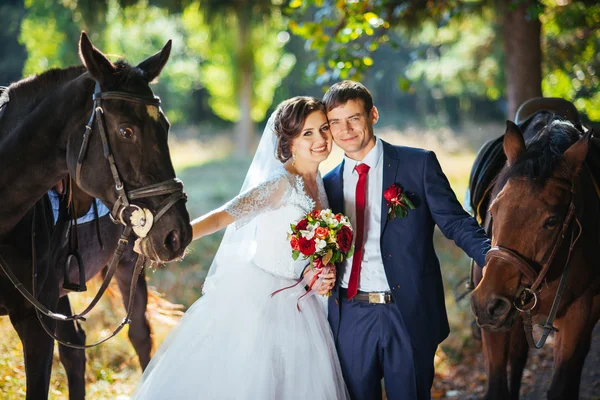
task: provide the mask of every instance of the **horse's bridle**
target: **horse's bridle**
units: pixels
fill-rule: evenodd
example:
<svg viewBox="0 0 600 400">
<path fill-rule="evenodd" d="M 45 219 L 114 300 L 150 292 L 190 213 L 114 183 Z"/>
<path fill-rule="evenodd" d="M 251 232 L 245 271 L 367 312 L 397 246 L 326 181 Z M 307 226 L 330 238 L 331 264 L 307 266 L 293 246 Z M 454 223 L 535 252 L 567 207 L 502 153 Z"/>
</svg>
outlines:
<svg viewBox="0 0 600 400">
<path fill-rule="evenodd" d="M 53 312 L 36 299 L 34 295 L 26 289 L 0 255 L 0 267 L 20 293 L 34 306 L 40 324 L 49 336 L 65 346 L 83 349 L 93 347 L 104 342 L 113 337 L 128 323 L 133 309 L 134 295 L 138 275 L 142 272 L 146 259 L 140 254 L 134 268 L 130 290 L 126 316 L 112 334 L 93 344 L 87 345 L 79 345 L 64 341 L 57 337 L 52 330 L 48 328 L 42 318 L 42 314 L 59 321 L 85 321 L 85 316 L 92 310 L 108 287 L 127 244 L 132 231 L 141 238 L 146 237 L 155 222 L 162 217 L 177 201 L 188 198 L 183 191 L 183 183 L 176 178 L 162 182 L 127 191 L 122 180 L 112 153 L 106 130 L 102 100 L 120 100 L 158 106 L 161 100 L 156 96 L 146 96 L 117 91 L 101 92 L 99 84 L 95 84 L 93 111 L 87 124 L 77 162 L 76 171 L 76 183 L 81 186 L 81 170 L 87 151 L 94 121 L 97 121 L 105 157 L 108 160 L 118 196 L 111 213 L 112 221 L 124 225 L 124 229 L 118 241 L 118 245 L 108 266 L 104 280 L 96 295 L 83 312 L 69 316 Z M 154 214 L 150 210 L 131 203 L 131 200 L 170 194 L 158 207 L 158 211 Z M 32 266 L 35 275 L 36 256 L 35 251 L 35 207 L 32 219 Z M 124 212 L 129 208 L 134 208 L 127 223 L 124 219 Z M 35 293 L 35 279 L 33 292 Z"/>
<path fill-rule="evenodd" d="M 85 129 L 81 148 L 78 157 L 75 176 L 77 185 L 81 187 L 81 171 L 86 155 L 93 128 L 94 119 L 96 121 L 103 146 L 104 155 L 109 163 L 118 197 L 112 209 L 111 214 L 113 221 L 131 227 L 138 237 L 142 238 L 146 236 L 155 222 L 159 220 L 176 202 L 182 199 L 186 199 L 186 195 L 183 191 L 183 183 L 176 178 L 128 191 L 122 180 L 109 143 L 102 104 L 102 100 L 119 100 L 157 106 L 161 104 L 158 96 L 146 96 L 117 91 L 101 92 L 99 84 L 96 83 L 93 98 L 93 110 Z M 131 200 L 170 194 L 159 206 L 156 213 L 132 203 Z M 124 212 L 129 208 L 133 208 L 129 222 L 125 221 Z"/>
<path fill-rule="evenodd" d="M 550 332 L 558 331 L 553 325 L 570 268 L 571 255 L 575 245 L 581 234 L 582 228 L 576 213 L 575 198 L 575 192 L 573 183 L 550 177 L 547 182 L 570 192 L 570 201 L 567 213 L 549 254 L 541 264 L 539 272 L 523 257 L 514 250 L 500 245 L 493 246 L 486 255 L 486 264 L 493 258 L 501 259 L 517 267 L 520 272 L 532 283 L 530 287 L 521 285 L 517 292 L 517 296 L 513 304 L 518 311 L 522 313 L 525 333 L 530 347 L 539 349 L 543 346 Z M 537 294 L 541 290 L 541 286 L 566 236 L 570 225 L 570 243 L 568 252 L 554 300 L 546 322 L 542 325 L 543 331 L 541 339 L 535 344 L 532 333 L 532 319 L 531 312 L 537 305 Z M 576 236 L 575 229 L 579 229 Z"/>
</svg>

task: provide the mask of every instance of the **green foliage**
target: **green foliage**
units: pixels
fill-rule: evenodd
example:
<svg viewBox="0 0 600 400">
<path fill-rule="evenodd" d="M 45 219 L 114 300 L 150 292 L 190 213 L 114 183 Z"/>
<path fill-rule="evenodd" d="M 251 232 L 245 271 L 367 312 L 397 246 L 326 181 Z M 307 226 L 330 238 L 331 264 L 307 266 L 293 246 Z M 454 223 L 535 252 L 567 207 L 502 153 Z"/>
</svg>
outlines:
<svg viewBox="0 0 600 400">
<path fill-rule="evenodd" d="M 574 2 L 570 5 L 565 7 L 558 7 L 555 0 L 545 0 L 547 11 L 541 18 L 543 25 L 545 55 L 543 89 L 545 95 L 551 97 L 562 97 L 568 99 L 573 99 L 576 106 L 580 111 L 584 111 L 591 120 L 600 121 L 600 80 L 597 74 L 600 70 L 600 7 L 596 4 L 584 4 L 584 2 Z"/>
<path fill-rule="evenodd" d="M 27 47 L 28 55 L 23 74 L 28 75 L 42 72 L 49 68 L 60 68 L 81 63 L 78 57 L 77 41 L 81 30 L 88 31 L 94 44 L 114 61 L 125 56 L 132 63 L 138 63 L 162 48 L 169 39 L 173 39 L 173 48 L 170 59 L 160 76 L 159 83 L 154 89 L 162 98 L 167 117 L 174 123 L 183 122 L 190 91 L 198 88 L 199 76 L 198 60 L 196 55 L 187 51 L 179 17 L 169 15 L 168 10 L 148 5 L 148 0 L 142 0 L 123 8 L 117 0 L 109 0 L 106 4 L 105 12 L 78 7 L 77 1 L 64 0 L 57 3 L 44 0 L 28 0 L 26 4 L 28 12 L 21 26 L 20 41 Z"/>
<path fill-rule="evenodd" d="M 388 44 L 396 48 L 403 39 L 396 35 L 395 29 L 401 27 L 410 31 L 421 27 L 422 21 L 431 21 L 443 26 L 454 16 L 464 12 L 470 12 L 480 6 L 481 1 L 463 1 L 459 0 L 438 2 L 427 2 L 416 0 L 407 1 L 397 0 L 363 1 L 321 0 L 308 0 L 301 3 L 292 1 L 287 12 L 300 22 L 290 22 L 290 27 L 293 33 L 304 38 L 309 48 L 315 51 L 321 62 L 318 69 L 319 74 L 327 74 L 329 70 L 335 70 L 335 78 L 360 80 L 367 69 L 373 65 L 371 54 L 384 44 Z"/>
<path fill-rule="evenodd" d="M 412 81 L 424 79 L 429 86 L 441 89 L 446 95 L 467 97 L 471 96 L 486 97 L 492 100 L 497 100 L 503 92 L 504 79 L 499 51 L 501 44 L 497 38 L 497 27 L 490 23 L 493 12 L 490 8 L 481 13 L 466 15 L 462 18 L 455 18 L 449 21 L 446 25 L 439 27 L 431 21 L 423 24 L 422 30 L 417 34 L 412 35 L 411 43 L 421 49 L 420 54 L 407 68 L 406 76 Z"/>
<path fill-rule="evenodd" d="M 369 54 L 390 39 L 384 32 L 389 28 L 389 22 L 385 21 L 373 12 L 368 11 L 371 7 L 368 2 L 355 2 L 310 0 L 305 2 L 298 8 L 299 3 L 291 1 L 288 13 L 292 14 L 292 10 L 296 8 L 294 16 L 297 21 L 290 21 L 289 27 L 292 32 L 306 39 L 306 44 L 309 49 L 314 50 L 321 61 L 316 69 L 318 75 L 327 74 L 328 69 L 337 71 L 336 78 L 359 78 L 366 68 L 371 66 L 373 61 Z M 300 14 L 306 15 L 303 19 Z"/>
<path fill-rule="evenodd" d="M 285 31 L 287 23 L 277 8 L 270 3 L 261 2 L 261 8 L 249 7 L 249 15 L 243 15 L 232 5 L 226 6 L 225 1 L 220 8 L 209 2 L 214 7 L 207 10 L 203 7 L 204 3 L 197 0 L 184 9 L 182 20 L 189 40 L 188 45 L 192 51 L 206 60 L 200 67 L 201 73 L 200 80 L 210 95 L 209 104 L 216 114 L 225 120 L 237 121 L 241 118 L 238 100 L 243 71 L 246 69 L 251 75 L 253 90 L 251 117 L 255 122 L 262 121 L 272 102 L 274 91 L 295 64 L 295 56 L 285 52 L 284 46 L 290 36 Z M 242 22 L 249 24 L 247 35 L 243 31 Z M 240 21 L 240 18 L 247 18 L 247 21 Z"/>
<path fill-rule="evenodd" d="M 0 16 L 2 16 L 3 29 L 0 32 L 0 85 L 5 86 L 21 78 L 21 71 L 27 55 L 24 47 L 18 41 L 21 22 L 25 13 L 25 5 L 19 2 L 5 2 L 0 5 Z"/>
<path fill-rule="evenodd" d="M 27 11 L 26 17 L 22 20 L 19 42 L 26 47 L 28 57 L 24 67 L 23 74 L 28 75 L 42 72 L 50 68 L 59 68 L 79 63 L 77 56 L 76 40 L 79 36 L 79 29 L 76 23 L 77 18 L 73 15 L 73 11 L 63 4 L 47 0 L 27 0 L 25 4 Z"/>
<path fill-rule="evenodd" d="M 505 96 L 504 55 L 501 27 L 503 8 L 515 9 L 523 0 L 512 0 L 508 3 L 483 0 L 459 0 L 439 2 L 388 0 L 371 1 L 305 0 L 288 3 L 288 13 L 295 20 L 290 22 L 291 31 L 305 40 L 307 47 L 314 51 L 318 60 L 310 70 L 321 83 L 341 79 L 362 80 L 374 63 L 384 43 L 397 50 L 397 57 L 404 60 L 410 58 L 396 73 L 399 88 L 404 91 L 430 90 L 433 98 L 440 99 L 444 96 L 458 96 L 463 104 L 468 104 L 470 98 L 485 97 L 493 101 Z M 527 13 L 529 18 L 539 18 L 542 23 L 542 49 L 545 54 L 543 67 L 544 75 L 543 87 L 544 95 L 562 97 L 571 100 L 593 120 L 600 120 L 600 92 L 596 73 L 600 63 L 600 9 L 594 1 L 559 2 L 555 0 L 532 1 Z"/>
<path fill-rule="evenodd" d="M 170 38 L 174 42 L 170 60 L 163 71 L 155 90 L 163 99 L 167 116 L 172 123 L 184 122 L 197 111 L 197 105 L 189 97 L 201 88 L 208 90 L 210 106 L 217 115 L 225 120 L 236 121 L 240 119 L 239 92 L 242 70 L 248 67 L 251 72 L 253 94 L 251 116 L 254 121 L 262 121 L 271 105 L 275 90 L 294 65 L 295 57 L 285 51 L 284 46 L 290 36 L 285 31 L 287 24 L 277 6 L 268 1 L 262 1 L 249 8 L 252 14 L 241 16 L 233 11 L 239 2 L 207 2 L 213 7 L 205 7 L 205 2 L 193 1 L 179 13 L 170 14 L 167 8 L 150 5 L 148 0 L 129 1 L 111 0 L 104 2 L 80 2 L 73 0 L 54 2 L 47 0 L 27 0 L 27 15 L 21 26 L 20 42 L 27 48 L 28 56 L 24 70 L 25 75 L 39 73 L 49 68 L 79 64 L 77 53 L 77 39 L 81 30 L 87 30 L 94 44 L 113 59 L 126 55 L 131 62 L 139 62 L 161 48 Z M 242 22 L 240 17 L 249 18 L 249 36 L 236 31 Z M 211 15 L 209 26 L 207 12 Z"/>
<path fill-rule="evenodd" d="M 103 50 L 108 54 L 125 55 L 132 62 L 138 63 L 163 47 L 169 39 L 173 40 L 173 45 L 170 58 L 162 72 L 154 89 L 162 98 L 166 115 L 172 123 L 184 122 L 186 118 L 183 111 L 194 112 L 188 106 L 190 93 L 200 87 L 199 57 L 186 47 L 186 38 L 182 31 L 181 17 L 174 15 L 170 15 L 166 9 L 150 6 L 146 0 L 142 0 L 125 8 L 121 8 L 116 0 L 110 0 L 105 26 L 102 33 Z"/>
</svg>

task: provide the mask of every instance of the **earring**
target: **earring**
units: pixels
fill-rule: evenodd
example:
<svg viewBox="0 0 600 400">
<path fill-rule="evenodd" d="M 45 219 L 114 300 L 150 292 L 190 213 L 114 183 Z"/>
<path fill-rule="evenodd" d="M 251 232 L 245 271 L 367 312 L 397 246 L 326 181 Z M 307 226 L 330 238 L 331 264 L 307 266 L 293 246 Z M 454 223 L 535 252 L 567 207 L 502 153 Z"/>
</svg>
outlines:
<svg viewBox="0 0 600 400">
<path fill-rule="evenodd" d="M 292 166 L 295 166 L 296 161 L 296 157 L 295 153 L 292 153 Z"/>
</svg>

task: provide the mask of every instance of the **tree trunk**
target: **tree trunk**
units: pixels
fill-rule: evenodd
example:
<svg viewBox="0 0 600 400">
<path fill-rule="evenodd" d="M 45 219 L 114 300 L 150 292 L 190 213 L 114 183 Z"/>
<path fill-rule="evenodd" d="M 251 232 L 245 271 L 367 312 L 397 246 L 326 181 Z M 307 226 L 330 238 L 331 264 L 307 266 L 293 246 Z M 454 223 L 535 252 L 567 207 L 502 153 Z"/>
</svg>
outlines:
<svg viewBox="0 0 600 400">
<path fill-rule="evenodd" d="M 240 119 L 237 125 L 237 137 L 236 150 L 238 155 L 243 156 L 247 155 L 250 151 L 251 141 L 254 130 L 254 125 L 251 116 L 253 93 L 254 57 L 249 16 L 245 11 L 245 7 L 241 6 L 236 8 L 238 24 L 238 51 L 237 58 L 239 74 L 238 87 L 238 94 L 240 113 Z"/>
<path fill-rule="evenodd" d="M 501 1 L 503 5 L 504 45 L 506 65 L 507 95 L 508 102 L 507 117 L 513 120 L 518 107 L 525 101 L 531 98 L 542 96 L 541 85 L 542 78 L 541 73 L 541 24 L 538 17 L 533 15 L 531 20 L 527 18 L 528 9 L 535 2 L 531 0 L 525 0 L 517 2 Z"/>
</svg>

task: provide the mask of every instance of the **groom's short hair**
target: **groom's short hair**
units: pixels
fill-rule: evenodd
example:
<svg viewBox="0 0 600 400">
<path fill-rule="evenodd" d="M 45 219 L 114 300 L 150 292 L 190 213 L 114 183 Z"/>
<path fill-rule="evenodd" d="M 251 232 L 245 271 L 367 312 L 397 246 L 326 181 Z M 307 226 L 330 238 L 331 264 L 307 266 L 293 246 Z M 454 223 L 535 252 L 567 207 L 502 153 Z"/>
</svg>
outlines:
<svg viewBox="0 0 600 400">
<path fill-rule="evenodd" d="M 366 112 L 368 115 L 373 107 L 373 99 L 371 93 L 364 85 L 359 82 L 348 80 L 344 80 L 333 85 L 328 89 L 323 98 L 326 108 L 328 112 L 337 107 L 345 104 L 351 100 L 361 100 L 364 106 Z"/>
</svg>

